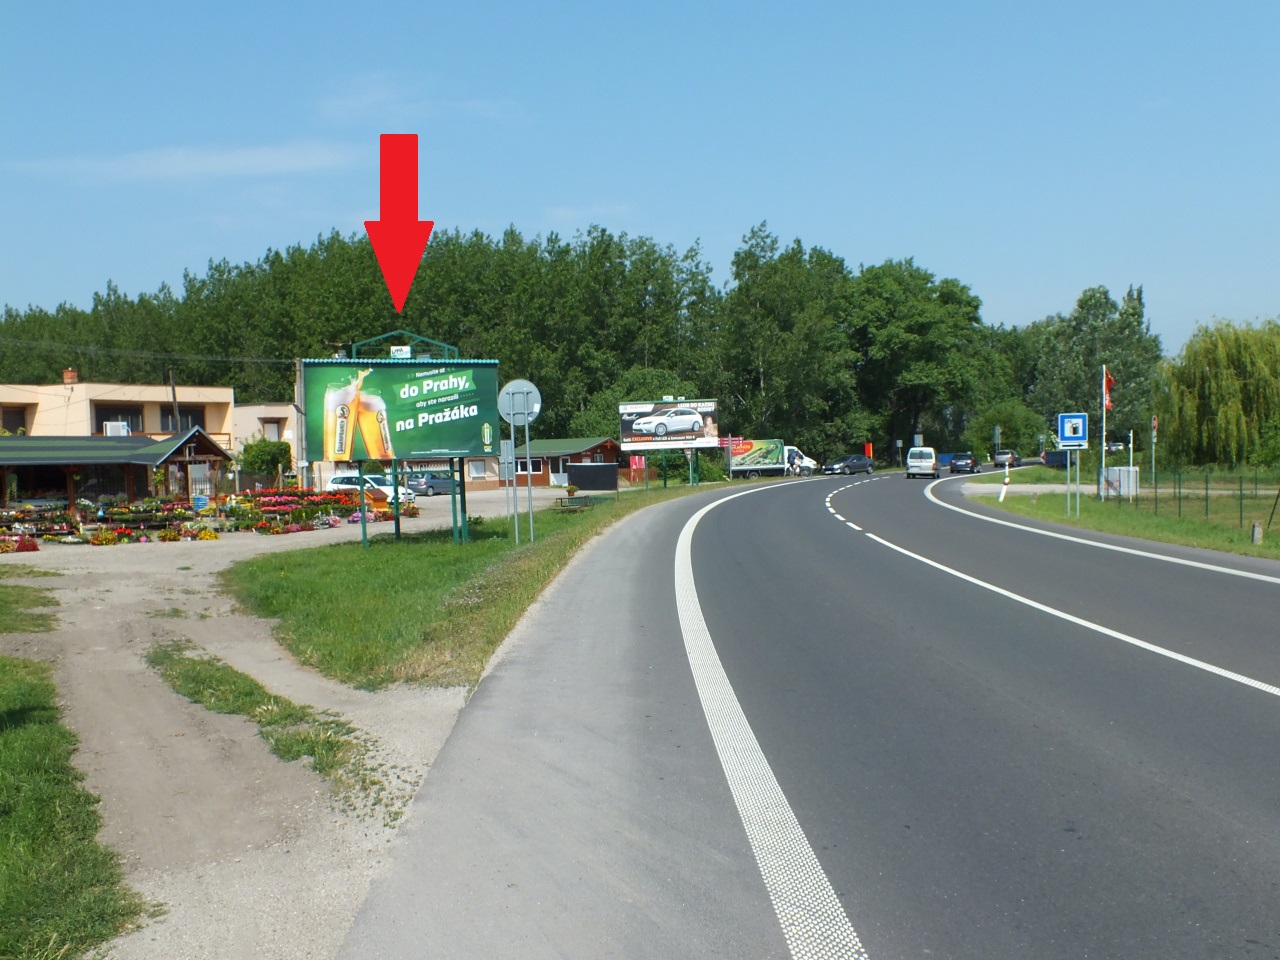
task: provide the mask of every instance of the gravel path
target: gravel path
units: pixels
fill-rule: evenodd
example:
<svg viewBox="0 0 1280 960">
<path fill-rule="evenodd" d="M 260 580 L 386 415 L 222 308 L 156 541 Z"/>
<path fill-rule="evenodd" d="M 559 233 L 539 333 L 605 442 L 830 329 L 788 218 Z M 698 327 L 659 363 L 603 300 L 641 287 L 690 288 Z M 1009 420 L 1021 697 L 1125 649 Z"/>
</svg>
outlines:
<svg viewBox="0 0 1280 960">
<path fill-rule="evenodd" d="M 175 694 L 144 662 L 145 653 L 154 643 L 182 638 L 259 680 L 270 692 L 340 715 L 363 734 L 390 786 L 390 808 L 407 805 L 453 726 L 466 691 L 400 685 L 375 693 L 352 690 L 296 663 L 271 637 L 269 623 L 237 614 L 213 583 L 215 571 L 255 554 L 360 538 L 359 524 L 332 529 L 278 537 L 232 534 L 211 542 L 152 543 L 113 547 L 44 545 L 38 553 L 0 555 L 0 563 L 24 563 L 61 572 L 63 577 L 24 581 L 54 590 L 62 604 L 55 633 L 0 635 L 0 653 L 53 661 L 65 721 L 80 738 L 76 764 L 86 775 L 86 787 L 101 798 L 102 840 L 122 854 L 128 882 L 156 906 L 157 917 L 110 945 L 105 955 L 116 960 L 238 960 L 253 957 L 299 960 L 334 956 L 395 836 L 382 808 L 345 809 L 324 781 L 301 763 L 285 763 L 273 756 L 248 719 L 211 713 Z M 402 522 L 406 532 L 450 525 L 449 498 L 418 498 L 423 516 Z M 469 493 L 470 515 L 498 516 L 505 512 L 502 492 Z M 535 507 L 563 492 L 534 489 Z M 371 535 L 391 532 L 390 522 L 370 526 Z"/>
</svg>

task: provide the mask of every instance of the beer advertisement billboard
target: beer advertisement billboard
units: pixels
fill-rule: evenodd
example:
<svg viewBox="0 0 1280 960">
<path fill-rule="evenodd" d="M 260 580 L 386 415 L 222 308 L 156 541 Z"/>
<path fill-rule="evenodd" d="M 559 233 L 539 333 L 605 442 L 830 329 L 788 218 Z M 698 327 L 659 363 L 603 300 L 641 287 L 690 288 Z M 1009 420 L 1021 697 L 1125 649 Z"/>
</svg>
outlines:
<svg viewBox="0 0 1280 960">
<path fill-rule="evenodd" d="M 500 420 L 497 407 L 498 373 L 496 360 L 303 360 L 302 367 L 307 459 L 346 462 L 362 460 L 406 460 L 448 457 L 497 456 Z"/>
<path fill-rule="evenodd" d="M 700 399 L 656 402 L 628 402 L 619 405 L 621 449 L 634 453 L 649 450 L 719 447 L 717 400 Z"/>
</svg>

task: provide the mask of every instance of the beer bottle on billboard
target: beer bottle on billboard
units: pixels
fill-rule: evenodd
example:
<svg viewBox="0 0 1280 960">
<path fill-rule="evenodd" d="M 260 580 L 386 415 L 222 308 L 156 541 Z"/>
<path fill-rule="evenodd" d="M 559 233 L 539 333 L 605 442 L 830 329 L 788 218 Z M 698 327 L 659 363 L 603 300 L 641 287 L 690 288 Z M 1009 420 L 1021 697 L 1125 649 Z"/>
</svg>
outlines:
<svg viewBox="0 0 1280 960">
<path fill-rule="evenodd" d="M 352 460 L 360 385 L 367 371 L 363 371 L 344 384 L 331 384 L 326 387 L 324 398 L 324 441 L 325 459 L 329 461 L 346 462 Z"/>
<path fill-rule="evenodd" d="M 378 460 L 390 460 L 395 459 L 388 421 L 386 403 L 377 391 L 363 391 L 358 398 L 358 422 L 361 436 L 369 459 Z"/>
</svg>

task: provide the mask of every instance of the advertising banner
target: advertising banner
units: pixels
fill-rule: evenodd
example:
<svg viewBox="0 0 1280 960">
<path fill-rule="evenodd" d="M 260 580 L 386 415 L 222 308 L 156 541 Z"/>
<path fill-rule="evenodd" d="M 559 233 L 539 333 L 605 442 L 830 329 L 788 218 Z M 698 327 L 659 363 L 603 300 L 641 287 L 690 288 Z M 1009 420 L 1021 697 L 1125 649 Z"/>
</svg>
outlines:
<svg viewBox="0 0 1280 960">
<path fill-rule="evenodd" d="M 640 452 L 651 450 L 696 448 L 705 447 L 715 448 L 719 445 L 717 401 L 704 399 L 654 402 L 627 402 L 619 405 L 621 449 L 625 451 Z"/>
<path fill-rule="evenodd" d="M 447 457 L 497 456 L 499 439 L 497 400 L 497 360 L 410 360 L 303 360 L 302 367 L 307 454 L 309 459 L 348 462 L 362 460 L 406 460 Z"/>
</svg>

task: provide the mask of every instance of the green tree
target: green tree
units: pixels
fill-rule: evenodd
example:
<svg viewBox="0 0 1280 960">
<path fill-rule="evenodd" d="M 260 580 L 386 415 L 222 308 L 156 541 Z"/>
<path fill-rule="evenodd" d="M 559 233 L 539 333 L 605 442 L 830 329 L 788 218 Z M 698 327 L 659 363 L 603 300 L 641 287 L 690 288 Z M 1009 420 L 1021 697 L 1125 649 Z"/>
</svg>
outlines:
<svg viewBox="0 0 1280 960">
<path fill-rule="evenodd" d="M 1197 328 L 1177 358 L 1163 366 L 1159 395 L 1162 447 L 1166 442 L 1175 461 L 1230 465 L 1270 459 L 1276 421 L 1280 419 L 1280 323 L 1270 319 L 1259 326 L 1238 326 L 1226 320 Z"/>
<path fill-rule="evenodd" d="M 994 452 L 994 430 L 998 425 L 1001 431 L 1000 448 L 1016 450 L 1024 459 L 1038 453 L 1040 436 L 1048 436 L 1047 426 L 1043 417 L 1017 400 L 1007 400 L 989 407 L 971 420 L 963 437 L 963 445 L 977 456 L 989 459 Z"/>
<path fill-rule="evenodd" d="M 273 474 L 292 467 L 292 452 L 289 443 L 285 441 L 274 441 L 261 437 L 245 444 L 239 456 L 241 471 L 252 474 Z"/>
<path fill-rule="evenodd" d="M 716 316 L 708 348 L 719 369 L 713 380 L 722 405 L 721 432 L 750 437 L 783 437 L 823 457 L 869 437 L 874 421 L 860 405 L 856 389 L 857 358 L 843 330 L 851 277 L 843 260 L 820 248 L 807 249 L 797 240 L 783 250 L 763 223 L 750 231 L 733 260 L 734 283 Z"/>
<path fill-rule="evenodd" d="M 927 418 L 953 436 L 959 433 L 958 413 L 974 399 L 983 375 L 980 299 L 956 279 L 939 280 L 909 259 L 863 268 L 852 285 L 846 332 L 860 359 L 856 382 L 864 407 L 880 411 L 885 440 L 908 438 L 919 432 Z"/>
<path fill-rule="evenodd" d="M 1088 412 L 1101 430 L 1102 370 L 1104 363 L 1116 382 L 1112 391 L 1112 409 L 1107 412 L 1107 431 L 1112 437 L 1122 436 L 1132 429 L 1136 436 L 1143 436 L 1153 411 L 1162 352 L 1159 335 L 1152 334 L 1145 313 L 1142 288 L 1130 287 L 1120 304 L 1115 301 L 1104 286 L 1084 290 L 1070 316 L 1057 315 L 1040 322 L 1030 334 L 1038 353 L 1035 382 L 1027 403 L 1048 420 L 1059 413 Z"/>
</svg>

